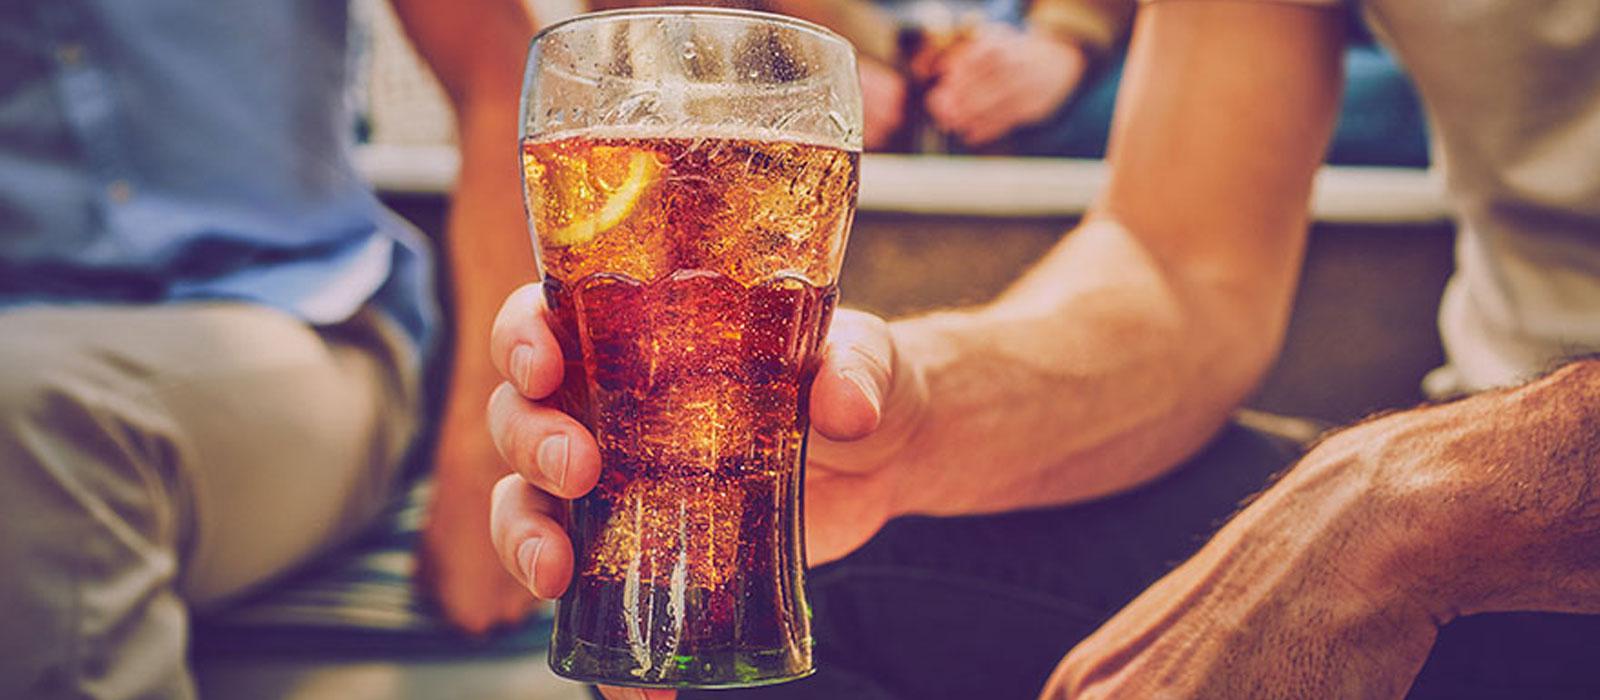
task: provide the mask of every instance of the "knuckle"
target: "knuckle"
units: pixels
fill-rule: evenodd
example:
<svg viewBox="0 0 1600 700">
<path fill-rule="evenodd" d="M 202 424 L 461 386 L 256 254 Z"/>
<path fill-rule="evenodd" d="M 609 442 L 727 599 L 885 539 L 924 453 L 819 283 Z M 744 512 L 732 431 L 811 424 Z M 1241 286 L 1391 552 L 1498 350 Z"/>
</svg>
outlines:
<svg viewBox="0 0 1600 700">
<path fill-rule="evenodd" d="M 859 345 L 852 345 L 847 351 L 855 363 L 863 367 L 875 380 L 884 381 L 892 376 L 890 360 L 878 351 Z"/>
<path fill-rule="evenodd" d="M 887 321 L 877 315 L 853 309 L 840 309 L 835 313 L 834 326 L 839 327 L 854 327 L 864 333 L 871 334 L 887 333 L 889 326 Z"/>
<path fill-rule="evenodd" d="M 486 409 L 491 417 L 511 409 L 517 390 L 509 381 L 502 381 L 492 390 L 487 401 Z"/>
<path fill-rule="evenodd" d="M 503 383 L 491 393 L 486 410 L 492 441 L 504 458 L 511 462 L 519 443 L 519 404 L 521 400 L 516 394 L 516 390 L 508 383 Z"/>
<path fill-rule="evenodd" d="M 509 502 L 515 495 L 515 490 L 523 487 L 523 478 L 515 474 L 509 474 L 496 481 L 491 490 L 491 503 L 497 506 Z"/>
<path fill-rule="evenodd" d="M 544 308 L 545 300 L 543 292 L 543 282 L 526 283 L 513 292 L 511 299 L 528 306 L 528 308 L 538 310 Z"/>
<path fill-rule="evenodd" d="M 517 471 L 525 475 L 538 472 L 532 468 L 531 461 L 539 442 L 546 432 L 537 417 L 529 415 L 525 412 L 519 412 L 508 420 L 504 429 L 503 442 L 505 446 L 505 457 Z"/>
<path fill-rule="evenodd" d="M 546 305 L 541 283 L 530 283 L 519 288 L 508 295 L 495 316 L 491 330 L 492 345 L 510 345 L 518 338 L 527 334 L 528 323 L 543 323 L 546 316 Z"/>
</svg>

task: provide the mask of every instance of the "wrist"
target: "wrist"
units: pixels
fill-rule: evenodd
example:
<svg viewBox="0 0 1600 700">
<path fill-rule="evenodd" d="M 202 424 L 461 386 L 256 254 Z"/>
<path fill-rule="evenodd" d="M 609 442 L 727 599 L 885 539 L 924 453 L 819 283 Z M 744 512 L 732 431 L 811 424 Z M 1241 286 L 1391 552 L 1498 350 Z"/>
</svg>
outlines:
<svg viewBox="0 0 1600 700">
<path fill-rule="evenodd" d="M 1572 363 L 1546 377 L 1514 389 L 1488 392 L 1430 410 L 1449 416 L 1460 427 L 1444 435 L 1435 496 L 1451 506 L 1438 526 L 1452 542 L 1450 566 L 1441 566 L 1433 587 L 1445 593 L 1462 614 L 1530 610 L 1600 612 L 1600 560 L 1592 555 L 1600 546 L 1600 496 L 1595 496 L 1600 450 L 1600 363 L 1591 360 Z"/>
<path fill-rule="evenodd" d="M 1249 524 L 1249 533 L 1240 542 L 1263 541 L 1288 544 L 1279 556 L 1319 570 L 1309 577 L 1324 588 L 1307 595 L 1344 597 L 1355 617 L 1378 615 L 1392 617 L 1419 614 L 1430 619 L 1445 617 L 1448 601 L 1442 600 L 1417 555 L 1434 550 L 1433 531 L 1419 521 L 1413 505 L 1416 495 L 1391 483 L 1385 461 L 1370 458 L 1387 450 L 1385 437 L 1370 430 L 1382 420 L 1335 433 L 1317 446 L 1235 518 Z"/>
<path fill-rule="evenodd" d="M 894 381 L 881 430 L 893 435 L 893 447 L 884 463 L 884 469 L 894 470 L 897 483 L 890 509 L 890 517 L 940 512 L 940 505 L 950 501 L 945 480 L 939 478 L 939 456 L 949 453 L 951 447 L 942 442 L 941 437 L 939 404 L 936 393 L 946 372 L 958 362 L 965 344 L 962 334 L 971 321 L 971 312 L 942 312 L 896 321 L 889 325 L 895 351 Z"/>
<path fill-rule="evenodd" d="M 1391 415 L 1336 434 L 1306 457 L 1340 469 L 1331 479 L 1363 481 L 1370 512 L 1358 541 L 1375 544 L 1369 579 L 1420 603 L 1437 622 L 1473 613 L 1527 610 L 1600 610 L 1600 585 L 1585 587 L 1584 581 L 1600 581 L 1600 565 L 1585 562 L 1600 540 L 1600 503 L 1592 496 L 1595 444 L 1600 432 L 1600 365 L 1572 366 L 1525 387 L 1484 393 L 1456 402 Z"/>
</svg>

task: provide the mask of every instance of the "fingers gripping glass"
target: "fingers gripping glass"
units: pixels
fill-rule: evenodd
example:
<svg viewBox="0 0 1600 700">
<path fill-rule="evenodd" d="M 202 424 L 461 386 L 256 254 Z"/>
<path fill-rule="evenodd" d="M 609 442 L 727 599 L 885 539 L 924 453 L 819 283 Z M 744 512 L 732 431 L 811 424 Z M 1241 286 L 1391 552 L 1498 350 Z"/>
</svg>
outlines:
<svg viewBox="0 0 1600 700">
<path fill-rule="evenodd" d="M 557 403 L 593 431 L 600 447 L 603 473 L 595 490 L 571 505 L 568 525 L 577 552 L 573 582 L 559 605 L 550 663 L 559 674 L 587 681 L 655 687 L 733 687 L 782 682 L 813 671 L 809 611 L 803 595 L 804 550 L 800 494 L 807 428 L 806 399 L 837 294 L 837 277 L 854 210 L 862 126 L 853 49 L 839 37 L 812 24 L 761 13 L 686 8 L 596 13 L 553 26 L 536 37 L 530 52 L 522 103 L 522 159 L 528 209 L 552 321 L 567 367 Z"/>
</svg>

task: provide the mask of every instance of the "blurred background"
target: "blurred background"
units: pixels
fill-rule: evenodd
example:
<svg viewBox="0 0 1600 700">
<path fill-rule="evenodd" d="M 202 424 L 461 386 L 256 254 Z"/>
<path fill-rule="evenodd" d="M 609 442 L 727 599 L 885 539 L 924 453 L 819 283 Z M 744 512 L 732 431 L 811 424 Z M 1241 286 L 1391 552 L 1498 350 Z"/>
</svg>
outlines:
<svg viewBox="0 0 1600 700">
<path fill-rule="evenodd" d="M 764 8 L 823 16 L 858 44 L 869 117 L 859 208 L 841 280 L 845 303 L 890 317 L 989 299 L 1071 228 L 1105 178 L 1102 157 L 1132 3 L 1107 0 L 836 2 L 767 1 Z M 1442 361 L 1434 314 L 1452 263 L 1453 228 L 1429 165 L 1424 118 L 1403 72 L 1353 21 L 1344 113 L 1313 199 L 1314 230 L 1285 351 L 1251 407 L 1336 423 L 1418 401 L 1421 376 Z M 580 687 L 553 677 L 543 662 L 547 619 L 487 640 L 466 641 L 448 632 L 409 594 L 410 545 L 421 493 L 382 530 L 283 586 L 199 625 L 193 646 L 203 695 L 230 698 L 509 698 L 561 700 L 587 697 Z M 439 236 L 458 162 L 452 117 L 438 86 L 406 43 L 386 0 L 354 0 L 353 61 L 361 77 L 349 95 L 360 140 L 357 160 L 390 206 L 430 235 Z M 579 0 L 527 0 L 543 24 L 592 8 Z M 1017 67 L 1013 84 L 964 79 L 962 66 L 983 63 Z M 601 1 L 596 8 L 639 4 Z"/>
<path fill-rule="evenodd" d="M 1438 181 L 1430 174 L 1424 118 L 1404 71 L 1353 21 L 1354 46 L 1348 51 L 1345 107 L 1313 200 L 1315 229 L 1289 342 L 1279 367 L 1253 403 L 1256 407 L 1337 422 L 1418 400 L 1417 380 L 1443 360 L 1434 326 L 1438 298 L 1451 266 L 1452 231 Z M 918 105 L 914 76 L 905 78 L 900 127 L 864 159 L 858 218 L 849 244 L 843 282 L 848 305 L 892 316 L 989 299 L 1068 230 L 1095 196 L 1104 177 L 1102 157 L 1120 68 L 1117 45 L 1127 34 L 1123 18 L 1110 46 L 1092 51 L 1084 75 L 1046 116 L 974 148 L 943 132 Z M 385 0 L 357 0 L 366 82 L 357 86 L 358 128 L 364 136 L 357 159 L 390 204 L 428 233 L 437 234 L 457 163 L 451 114 L 437 85 L 406 43 Z M 1025 28 L 1030 18 L 1027 0 L 874 2 L 895 11 L 887 19 L 912 29 L 926 23 L 945 33 L 974 33 L 973 25 L 992 21 Z M 586 6 L 579 0 L 527 0 L 544 24 L 576 14 Z M 1043 0 L 1043 4 L 1117 6 L 1119 0 Z M 1320 375 L 1350 378 L 1335 388 L 1319 380 Z M 605 7 L 659 3 L 600 2 Z M 863 54 L 863 65 L 883 63 Z M 701 4 L 751 5 L 746 1 Z"/>
</svg>

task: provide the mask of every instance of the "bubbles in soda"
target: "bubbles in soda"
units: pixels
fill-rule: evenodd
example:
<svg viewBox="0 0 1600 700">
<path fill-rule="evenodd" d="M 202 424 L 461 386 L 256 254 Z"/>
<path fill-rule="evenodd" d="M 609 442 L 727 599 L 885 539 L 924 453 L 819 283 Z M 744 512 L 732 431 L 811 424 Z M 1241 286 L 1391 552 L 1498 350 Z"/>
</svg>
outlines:
<svg viewBox="0 0 1600 700">
<path fill-rule="evenodd" d="M 811 667 L 809 623 L 802 594 L 803 536 L 798 505 L 807 421 L 803 408 L 837 294 L 835 277 L 854 207 L 859 155 L 839 149 L 787 141 L 713 136 L 658 138 L 590 135 L 524 143 L 523 158 L 529 213 L 539 244 L 547 302 L 568 369 L 556 401 L 597 435 L 603 464 L 600 484 L 572 506 L 569 526 L 578 550 L 574 582 L 558 613 L 554 660 L 569 675 L 604 675 L 622 671 L 641 684 L 714 684 L 791 676 Z"/>
</svg>

